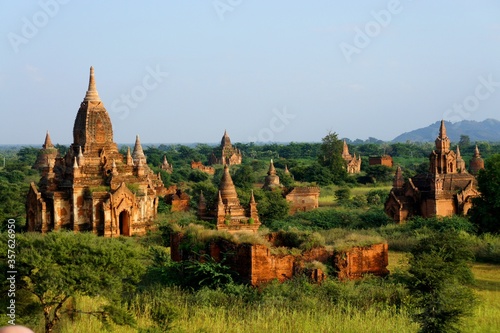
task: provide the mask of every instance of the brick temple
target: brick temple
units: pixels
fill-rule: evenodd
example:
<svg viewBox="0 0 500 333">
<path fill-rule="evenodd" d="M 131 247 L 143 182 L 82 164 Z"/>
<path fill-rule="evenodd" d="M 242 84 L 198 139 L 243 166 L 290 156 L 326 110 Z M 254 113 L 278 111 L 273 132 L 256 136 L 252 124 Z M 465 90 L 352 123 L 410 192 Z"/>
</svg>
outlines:
<svg viewBox="0 0 500 333">
<path fill-rule="evenodd" d="M 450 140 L 447 135 L 444 121 L 441 121 L 439 133 L 435 141 L 436 149 L 429 155 L 430 167 L 429 172 L 417 175 L 405 181 L 400 167 L 397 168 L 391 191 L 385 205 L 385 211 L 395 222 L 401 222 L 413 216 L 431 217 L 440 216 L 465 215 L 472 206 L 472 199 L 480 195 L 478 190 L 475 176 L 468 172 L 458 146 L 456 152 L 450 149 Z M 485 165 L 483 163 L 476 146 L 476 152 L 471 163 L 471 169 L 476 172 Z"/>
<path fill-rule="evenodd" d="M 96 87 L 93 68 L 91 66 L 88 89 L 77 113 L 73 129 L 73 142 L 65 155 L 61 157 L 53 145 L 48 133 L 35 166 L 43 173 L 38 184 L 31 183 L 26 202 L 27 226 L 29 231 L 47 232 L 53 230 L 87 231 L 107 237 L 139 235 L 145 234 L 156 216 L 158 203 L 157 194 L 165 190 L 160 177 L 149 168 L 138 135 L 132 154 L 129 150 L 124 156 L 120 153 L 113 139 L 113 132 L 110 117 L 99 96 Z"/>
</svg>

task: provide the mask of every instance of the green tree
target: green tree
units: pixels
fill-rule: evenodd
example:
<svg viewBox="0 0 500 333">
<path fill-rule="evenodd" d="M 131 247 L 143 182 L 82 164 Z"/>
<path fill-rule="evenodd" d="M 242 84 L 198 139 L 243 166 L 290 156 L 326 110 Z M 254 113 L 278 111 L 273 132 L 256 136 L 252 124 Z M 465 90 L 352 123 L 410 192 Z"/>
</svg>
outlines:
<svg viewBox="0 0 500 333">
<path fill-rule="evenodd" d="M 469 265 L 473 256 L 465 240 L 461 238 L 458 232 L 448 231 L 446 232 L 435 232 L 424 238 L 412 249 L 410 258 L 407 283 L 415 310 L 413 316 L 414 320 L 420 324 L 420 332 L 427 333 L 460 332 L 459 325 L 463 317 L 471 313 L 475 300 L 472 290 L 467 286 L 474 281 Z"/>
<path fill-rule="evenodd" d="M 35 162 L 37 158 L 38 153 L 41 150 L 33 147 L 22 147 L 18 152 L 17 154 L 20 161 L 27 165 L 32 166 Z"/>
<path fill-rule="evenodd" d="M 465 148 L 469 147 L 471 143 L 470 141 L 470 137 L 467 135 L 462 135 L 464 134 L 460 135 L 460 139 L 458 145 L 459 143 L 460 148 Z"/>
<path fill-rule="evenodd" d="M 236 170 L 232 176 L 232 179 L 236 187 L 244 189 L 250 189 L 256 181 L 256 178 L 255 173 L 251 165 L 242 165 Z"/>
<path fill-rule="evenodd" d="M 367 176 L 368 176 L 375 180 L 375 181 L 384 182 L 392 181 L 394 174 L 393 170 L 389 167 L 384 165 L 371 165 L 366 168 L 366 172 Z"/>
<path fill-rule="evenodd" d="M 318 156 L 318 160 L 320 164 L 328 169 L 332 175 L 332 180 L 335 182 L 339 182 L 343 180 L 347 177 L 345 163 L 342 157 L 343 146 L 343 142 L 338 139 L 338 135 L 334 132 L 329 132 L 322 140 L 320 151 L 320 155 Z"/>
<path fill-rule="evenodd" d="M 473 207 L 470 212 L 470 217 L 472 222 L 477 225 L 479 232 L 489 232 L 496 233 L 500 232 L 500 224 L 497 217 L 500 216 L 500 154 L 496 154 L 485 160 L 485 168 L 479 172 L 477 179 L 478 183 L 478 186 L 481 196 L 473 200 Z"/>
<path fill-rule="evenodd" d="M 277 189 L 272 191 L 255 190 L 254 195 L 257 203 L 257 207 L 259 215 L 262 221 L 277 220 L 285 218 L 289 213 L 289 204 L 283 196 L 281 190 Z"/>
<path fill-rule="evenodd" d="M 110 319 L 118 324 L 134 325 L 133 317 L 119 306 L 124 295 L 130 295 L 135 289 L 136 285 L 145 271 L 144 258 L 142 248 L 131 239 L 108 239 L 85 233 L 75 234 L 71 232 L 56 232 L 45 235 L 34 233 L 16 235 L 17 295 L 25 300 L 23 307 L 25 317 L 32 318 L 38 314 L 43 315 L 45 326 L 45 332 L 52 332 L 64 314 L 89 313 L 67 306 L 69 301 L 76 295 L 99 296 L 108 300 L 108 304 L 97 311 L 90 313 L 99 317 L 105 321 Z M 0 270 L 5 274 L 7 261 L 3 251 Z M 0 235 L 3 244 L 7 244 L 7 233 Z M 3 288 L 7 287 L 4 282 Z"/>
<path fill-rule="evenodd" d="M 346 187 L 336 189 L 334 193 L 338 203 L 340 204 L 344 204 L 348 203 L 350 199 L 351 193 L 350 189 Z"/>
</svg>

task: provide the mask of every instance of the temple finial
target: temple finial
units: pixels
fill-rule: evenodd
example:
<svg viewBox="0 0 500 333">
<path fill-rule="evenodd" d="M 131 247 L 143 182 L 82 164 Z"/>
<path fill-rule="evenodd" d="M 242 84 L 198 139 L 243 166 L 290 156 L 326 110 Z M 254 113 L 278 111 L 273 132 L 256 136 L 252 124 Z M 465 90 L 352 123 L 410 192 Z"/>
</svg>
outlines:
<svg viewBox="0 0 500 333">
<path fill-rule="evenodd" d="M 439 133 L 439 137 L 442 138 L 446 138 L 447 136 L 446 129 L 445 125 L 444 120 L 441 120 L 441 123 Z"/>
<path fill-rule="evenodd" d="M 50 136 L 49 131 L 47 131 L 46 134 L 45 140 L 43 146 L 41 146 L 45 149 L 50 148 L 54 148 L 54 145 L 52 144 Z"/>
<path fill-rule="evenodd" d="M 91 65 L 90 69 L 90 73 L 88 89 L 85 96 L 84 101 L 101 101 L 97 91 L 95 82 L 94 73 L 94 69 Z"/>
</svg>

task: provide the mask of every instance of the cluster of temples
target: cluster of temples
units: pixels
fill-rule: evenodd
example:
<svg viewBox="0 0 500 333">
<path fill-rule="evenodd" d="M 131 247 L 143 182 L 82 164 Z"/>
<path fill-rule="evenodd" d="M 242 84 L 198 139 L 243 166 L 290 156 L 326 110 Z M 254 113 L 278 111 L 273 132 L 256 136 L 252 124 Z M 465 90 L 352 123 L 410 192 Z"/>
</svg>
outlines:
<svg viewBox="0 0 500 333">
<path fill-rule="evenodd" d="M 53 230 L 89 231 L 106 237 L 140 235 L 146 232 L 156 217 L 159 197 L 164 195 L 175 210 L 185 210 L 189 208 L 189 196 L 176 188 L 165 189 L 159 173 L 155 174 L 148 165 L 138 135 L 132 151 L 129 147 L 126 153 L 120 153 L 113 139 L 112 125 L 107 111 L 97 91 L 93 68 L 91 67 L 88 88 L 78 110 L 73 128 L 73 142 L 63 157 L 53 144 L 48 132 L 34 167 L 42 173 L 38 184 L 31 183 L 26 201 L 27 227 L 29 231 L 47 232 Z M 414 215 L 427 217 L 466 214 L 472 204 L 472 199 L 479 195 L 475 174 L 485 166 L 477 147 L 468 170 L 458 148 L 450 151 L 450 141 L 442 121 L 434 152 L 429 155 L 430 171 L 405 180 L 401 168 L 397 168 L 392 190 L 385 205 L 385 212 L 398 223 Z M 252 192 L 249 207 L 242 207 L 229 171 L 230 166 L 242 163 L 242 152 L 232 144 L 226 130 L 220 144 L 209 157 L 210 164 L 224 166 L 215 209 L 208 210 L 202 193 L 198 205 L 198 213 L 201 218 L 214 220 L 218 229 L 233 232 L 245 230 L 255 232 L 260 226 L 257 204 Z M 272 191 L 280 191 L 290 206 L 290 213 L 318 208 L 319 188 L 314 186 L 307 187 L 285 188 L 281 183 L 272 159 L 262 189 Z M 359 173 L 361 169 L 361 157 L 349 153 L 348 144 L 344 141 L 342 156 L 348 173 Z M 214 175 L 214 167 L 193 161 L 190 167 Z M 371 164 L 393 165 L 390 156 L 383 156 L 369 161 Z M 164 158 L 159 168 L 171 174 L 174 167 Z M 285 175 L 290 173 L 285 166 Z"/>
</svg>

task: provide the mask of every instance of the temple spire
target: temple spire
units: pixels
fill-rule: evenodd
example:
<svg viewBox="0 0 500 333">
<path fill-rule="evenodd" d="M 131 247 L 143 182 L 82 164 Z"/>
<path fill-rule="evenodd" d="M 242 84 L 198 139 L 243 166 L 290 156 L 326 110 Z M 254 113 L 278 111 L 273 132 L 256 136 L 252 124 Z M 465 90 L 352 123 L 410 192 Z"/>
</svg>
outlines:
<svg viewBox="0 0 500 333">
<path fill-rule="evenodd" d="M 349 152 L 348 146 L 346 141 L 344 138 L 343 143 L 343 147 L 342 156 L 344 160 L 348 160 L 352 159 L 352 157 Z"/>
<path fill-rule="evenodd" d="M 54 146 L 51 141 L 50 134 L 49 136 L 49 131 L 47 131 L 46 134 L 45 140 L 43 146 L 41 146 L 45 149 L 52 148 L 54 148 Z"/>
<path fill-rule="evenodd" d="M 448 152 L 450 148 L 450 140 L 447 136 L 445 124 L 444 120 L 441 120 L 441 122 L 438 136 L 435 141 L 436 149 L 438 153 L 439 154 Z"/>
<path fill-rule="evenodd" d="M 444 120 L 441 120 L 440 128 L 439 132 L 439 136 L 442 140 L 443 139 L 447 137 L 446 129 L 445 127 Z"/>
<path fill-rule="evenodd" d="M 140 163 L 138 162 L 144 163 L 146 160 L 146 158 L 144 154 L 140 140 L 139 135 L 138 136 L 137 134 L 135 143 L 134 148 L 132 155 L 134 163 L 134 164 L 138 165 Z"/>
<path fill-rule="evenodd" d="M 478 147 L 478 145 L 476 144 L 474 153 L 474 157 L 476 158 L 480 157 L 480 153 Z"/>
<path fill-rule="evenodd" d="M 398 165 L 396 170 L 395 175 L 393 182 L 393 187 L 396 188 L 402 188 L 404 184 L 404 178 L 403 176 L 401 167 Z"/>
<path fill-rule="evenodd" d="M 267 174 L 270 175 L 276 175 L 276 170 L 274 166 L 273 159 L 271 159 L 270 162 L 269 169 Z"/>
<path fill-rule="evenodd" d="M 255 204 L 256 202 L 254 197 L 254 193 L 252 188 L 251 193 L 250 204 Z"/>
<path fill-rule="evenodd" d="M 97 91 L 95 82 L 94 73 L 94 69 L 91 65 L 90 69 L 90 73 L 88 89 L 85 96 L 84 101 L 101 101 Z"/>
</svg>

